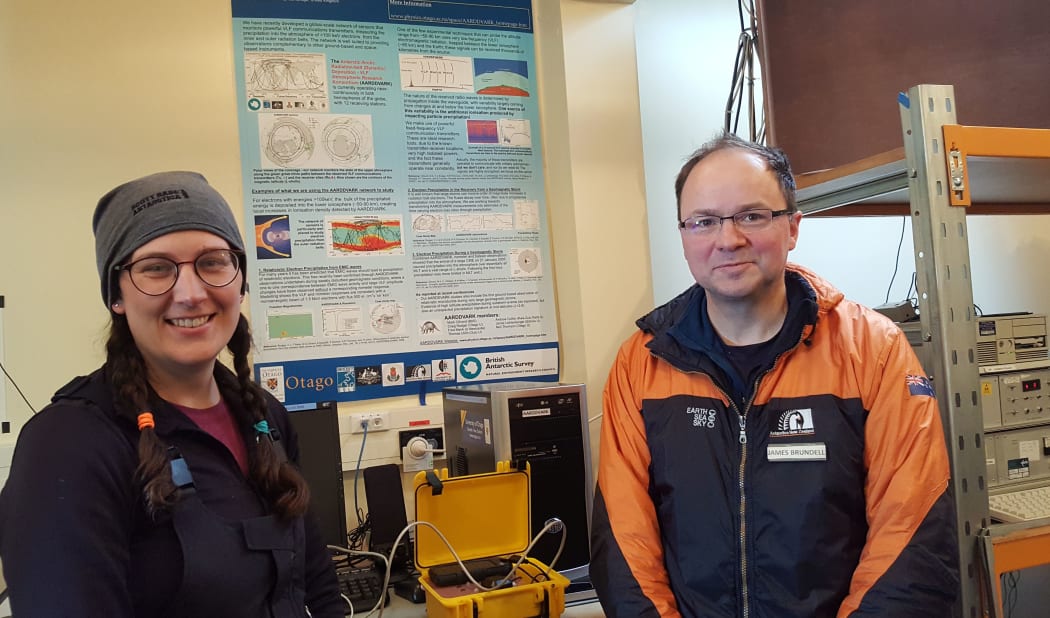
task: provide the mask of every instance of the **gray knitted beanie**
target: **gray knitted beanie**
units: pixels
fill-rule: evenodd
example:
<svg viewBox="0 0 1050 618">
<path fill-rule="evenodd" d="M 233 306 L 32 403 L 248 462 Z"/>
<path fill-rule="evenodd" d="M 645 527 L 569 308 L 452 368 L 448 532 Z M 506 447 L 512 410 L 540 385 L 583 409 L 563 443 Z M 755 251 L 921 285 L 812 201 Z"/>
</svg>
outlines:
<svg viewBox="0 0 1050 618">
<path fill-rule="evenodd" d="M 176 171 L 152 174 L 120 185 L 100 199 L 93 216 L 97 268 L 100 276 L 102 296 L 108 308 L 120 297 L 119 288 L 113 267 L 125 262 L 135 250 L 153 239 L 174 232 L 186 230 L 198 230 L 213 233 L 227 241 L 232 248 L 243 252 L 244 244 L 238 226 L 228 204 L 203 176 L 195 172 Z"/>
</svg>

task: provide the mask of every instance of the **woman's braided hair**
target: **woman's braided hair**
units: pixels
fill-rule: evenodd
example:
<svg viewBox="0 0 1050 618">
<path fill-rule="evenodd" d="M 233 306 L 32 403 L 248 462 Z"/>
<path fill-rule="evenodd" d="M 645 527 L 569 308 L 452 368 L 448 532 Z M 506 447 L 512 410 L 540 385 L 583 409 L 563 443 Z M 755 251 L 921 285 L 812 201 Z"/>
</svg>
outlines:
<svg viewBox="0 0 1050 618">
<path fill-rule="evenodd" d="M 113 313 L 107 345 L 106 374 L 114 393 L 117 413 L 135 422 L 140 413 L 150 409 L 150 397 L 145 362 L 136 344 L 124 315 Z M 267 438 L 247 442 L 249 479 L 279 517 L 288 520 L 304 514 L 310 501 L 306 482 L 294 466 L 279 455 L 278 446 Z M 267 405 L 262 390 L 252 381 L 248 355 L 251 345 L 251 334 L 247 319 L 241 315 L 234 333 L 227 345 L 233 356 L 235 378 L 216 363 L 215 375 L 219 389 L 230 410 L 236 424 L 242 431 L 267 418 Z M 172 480 L 166 446 L 150 425 L 140 429 L 138 445 L 139 463 L 134 480 L 142 484 L 147 508 L 152 514 L 168 510 L 176 503 L 176 488 Z"/>
</svg>

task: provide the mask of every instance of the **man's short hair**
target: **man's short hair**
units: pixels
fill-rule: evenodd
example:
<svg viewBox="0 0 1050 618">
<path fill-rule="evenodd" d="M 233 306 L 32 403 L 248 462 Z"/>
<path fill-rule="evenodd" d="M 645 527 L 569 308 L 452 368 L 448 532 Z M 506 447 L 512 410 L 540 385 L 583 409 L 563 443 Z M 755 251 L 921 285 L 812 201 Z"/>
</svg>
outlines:
<svg viewBox="0 0 1050 618">
<path fill-rule="evenodd" d="M 787 155 L 778 148 L 764 145 L 745 140 L 731 133 L 724 133 L 703 145 L 691 155 L 682 167 L 675 181 L 675 191 L 678 216 L 681 217 L 681 196 L 684 185 L 689 175 L 698 163 L 711 154 L 722 150 L 737 149 L 754 154 L 761 158 L 776 177 L 788 211 L 797 212 L 796 189 L 795 181 Z"/>
</svg>

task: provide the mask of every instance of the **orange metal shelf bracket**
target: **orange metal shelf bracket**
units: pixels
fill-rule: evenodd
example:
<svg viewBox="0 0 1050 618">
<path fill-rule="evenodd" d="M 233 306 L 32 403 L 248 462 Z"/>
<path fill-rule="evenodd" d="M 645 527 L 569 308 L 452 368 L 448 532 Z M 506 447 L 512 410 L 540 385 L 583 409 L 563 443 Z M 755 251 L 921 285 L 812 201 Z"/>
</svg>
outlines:
<svg viewBox="0 0 1050 618">
<path fill-rule="evenodd" d="M 950 202 L 952 206 L 971 206 L 970 185 L 966 158 L 973 156 L 1024 158 L 1050 158 L 1050 129 L 1038 129 L 951 125 L 943 125 L 944 142 L 947 152 L 948 177 L 951 185 Z"/>
</svg>

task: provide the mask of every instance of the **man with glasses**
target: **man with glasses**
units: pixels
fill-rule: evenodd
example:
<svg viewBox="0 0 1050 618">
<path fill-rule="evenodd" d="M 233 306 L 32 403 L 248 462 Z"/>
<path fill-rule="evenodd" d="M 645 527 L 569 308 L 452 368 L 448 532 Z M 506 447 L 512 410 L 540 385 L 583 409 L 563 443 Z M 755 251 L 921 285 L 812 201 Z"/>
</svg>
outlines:
<svg viewBox="0 0 1050 618">
<path fill-rule="evenodd" d="M 593 518 L 591 577 L 606 614 L 613 617 L 674 616 L 716 617 L 949 616 L 958 588 L 958 554 L 949 486 L 949 465 L 939 413 L 932 388 L 902 332 L 888 319 L 850 300 L 809 270 L 786 262 L 798 239 L 800 220 L 790 165 L 783 152 L 725 135 L 701 147 L 682 167 L 675 184 L 683 251 L 696 285 L 637 321 L 639 329 L 621 347 L 606 384 L 598 481 Z"/>
</svg>

